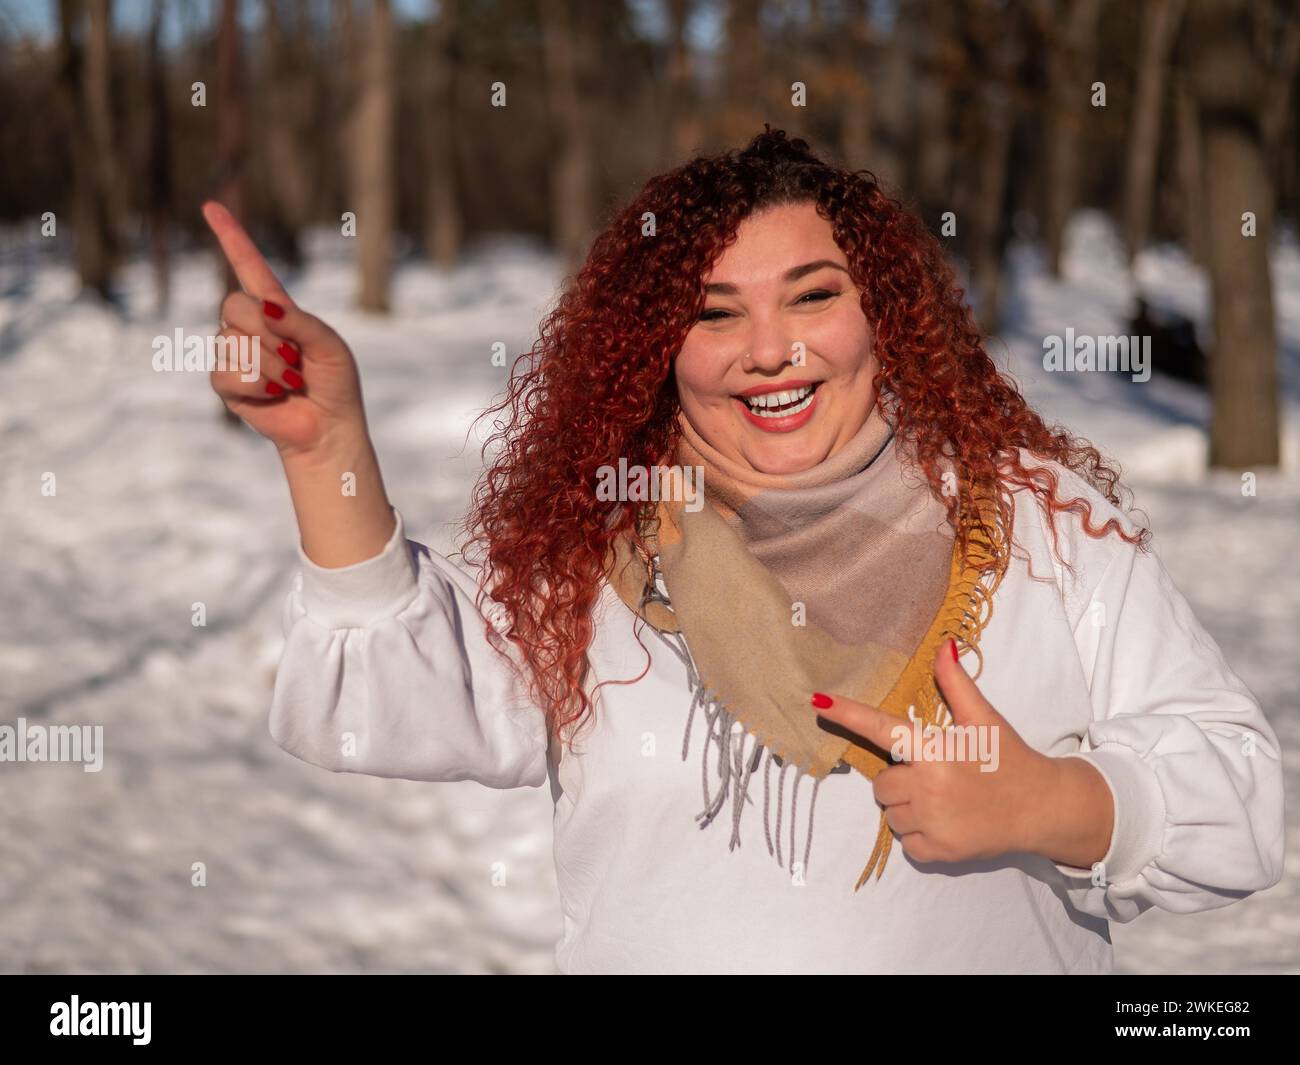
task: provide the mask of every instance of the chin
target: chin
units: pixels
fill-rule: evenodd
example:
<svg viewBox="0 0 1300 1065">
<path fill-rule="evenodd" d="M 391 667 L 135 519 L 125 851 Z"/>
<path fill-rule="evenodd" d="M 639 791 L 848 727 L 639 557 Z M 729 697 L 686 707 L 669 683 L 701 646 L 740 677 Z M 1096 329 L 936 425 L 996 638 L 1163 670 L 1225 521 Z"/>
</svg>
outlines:
<svg viewBox="0 0 1300 1065">
<path fill-rule="evenodd" d="M 771 442 L 750 449 L 745 456 L 750 465 L 759 472 L 770 474 L 785 474 L 801 472 L 815 465 L 826 457 L 826 450 L 823 440 L 794 442 L 788 438 L 774 438 Z"/>
</svg>

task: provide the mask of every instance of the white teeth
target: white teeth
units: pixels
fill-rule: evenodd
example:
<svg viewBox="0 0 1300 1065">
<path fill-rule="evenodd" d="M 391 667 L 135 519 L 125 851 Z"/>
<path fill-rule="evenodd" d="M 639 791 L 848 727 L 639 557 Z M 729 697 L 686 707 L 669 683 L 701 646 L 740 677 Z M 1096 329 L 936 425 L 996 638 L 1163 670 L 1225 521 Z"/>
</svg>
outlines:
<svg viewBox="0 0 1300 1065">
<path fill-rule="evenodd" d="M 741 397 L 752 412 L 761 417 L 786 417 L 799 412 L 809 405 L 814 390 L 814 386 L 804 386 L 793 390 L 768 393 L 751 397 Z"/>
</svg>

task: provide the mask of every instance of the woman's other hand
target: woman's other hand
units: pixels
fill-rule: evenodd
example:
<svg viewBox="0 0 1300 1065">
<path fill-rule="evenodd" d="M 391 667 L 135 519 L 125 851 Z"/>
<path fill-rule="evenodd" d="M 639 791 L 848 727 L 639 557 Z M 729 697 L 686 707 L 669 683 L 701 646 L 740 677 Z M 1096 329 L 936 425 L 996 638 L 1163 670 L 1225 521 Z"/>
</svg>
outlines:
<svg viewBox="0 0 1300 1065">
<path fill-rule="evenodd" d="M 880 771 L 873 780 L 874 794 L 906 853 L 917 862 L 953 862 L 992 858 L 1008 852 L 1036 853 L 1063 864 L 1087 869 L 1106 855 L 1113 830 L 1113 799 L 1102 773 L 1082 759 L 1049 757 L 1029 746 L 1009 722 L 987 700 L 957 659 L 951 639 L 941 644 L 933 666 L 938 686 L 952 717 L 948 727 L 925 733 L 920 725 L 844 697 L 815 694 L 812 700 L 818 714 L 859 736 L 881 750 L 901 754 L 901 761 Z"/>
</svg>

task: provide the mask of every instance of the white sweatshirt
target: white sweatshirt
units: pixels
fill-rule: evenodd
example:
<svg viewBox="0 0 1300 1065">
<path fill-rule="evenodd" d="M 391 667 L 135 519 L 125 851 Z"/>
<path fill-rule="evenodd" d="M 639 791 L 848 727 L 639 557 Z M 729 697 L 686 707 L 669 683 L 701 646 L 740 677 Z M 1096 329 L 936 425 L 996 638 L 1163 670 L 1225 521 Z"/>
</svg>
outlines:
<svg viewBox="0 0 1300 1065">
<path fill-rule="evenodd" d="M 554 801 L 554 855 L 564 920 L 556 960 L 565 973 L 1104 973 L 1113 970 L 1108 921 L 1129 921 L 1154 905 L 1181 914 L 1220 907 L 1279 882 L 1284 858 L 1283 786 L 1278 740 L 1254 697 L 1229 667 L 1158 560 L 1113 535 L 1090 539 L 1073 513 L 1058 517 L 1061 551 L 1077 570 L 1073 576 L 1056 561 L 1042 508 L 1023 489 L 1016 493 L 1013 558 L 980 641 L 985 663 L 978 688 L 1032 747 L 1051 755 L 1085 757 L 1104 775 L 1114 798 L 1115 828 L 1100 884 L 1086 871 L 1025 853 L 963 863 L 916 864 L 895 840 L 883 876 L 852 890 L 875 841 L 880 818 L 870 782 L 856 771 L 823 777 L 815 802 L 815 834 L 807 868 L 790 873 L 768 852 L 761 811 L 743 816 L 740 846 L 730 850 L 730 813 L 701 830 L 703 716 L 696 707 L 687 761 L 681 751 L 692 698 L 685 662 L 655 631 L 635 616 L 606 583 L 594 613 L 593 681 L 635 678 L 652 659 L 639 682 L 600 688 L 595 728 L 584 726 L 576 754 L 548 745 L 543 716 L 487 642 L 475 603 L 476 571 L 406 538 L 402 518 L 382 554 L 343 569 L 324 569 L 303 555 L 285 606 L 286 639 L 270 713 L 270 734 L 288 753 L 326 769 L 429 781 L 475 780 L 494 789 L 549 784 Z M 1087 497 L 1096 527 L 1112 516 L 1132 531 L 1133 521 L 1071 471 L 1053 462 L 1065 497 Z M 777 835 L 786 855 L 805 846 L 802 824 L 793 847 L 789 815 Z M 975 656 L 967 652 L 962 664 L 974 676 Z"/>
</svg>

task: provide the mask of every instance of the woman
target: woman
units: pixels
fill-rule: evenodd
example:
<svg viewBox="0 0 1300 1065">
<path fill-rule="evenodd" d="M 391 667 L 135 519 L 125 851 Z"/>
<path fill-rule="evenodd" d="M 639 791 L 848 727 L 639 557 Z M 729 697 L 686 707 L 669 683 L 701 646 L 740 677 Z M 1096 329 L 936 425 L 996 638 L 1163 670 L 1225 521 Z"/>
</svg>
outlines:
<svg viewBox="0 0 1300 1065">
<path fill-rule="evenodd" d="M 1226 664 L 1119 500 L 1116 474 L 1086 442 L 1047 427 L 990 361 L 937 242 L 869 176 L 824 165 L 802 141 L 768 129 L 743 151 L 701 158 L 651 180 L 596 241 L 499 407 L 498 454 L 477 489 L 459 562 L 411 541 L 387 498 L 365 422 L 355 364 L 342 339 L 290 300 L 236 222 L 214 203 L 204 209 L 246 291 L 223 304 L 223 335 L 261 337 L 264 377 L 255 383 L 218 371 L 212 383 L 234 412 L 278 445 L 300 527 L 301 574 L 286 603 L 287 640 L 269 720 L 277 744 L 326 769 L 435 781 L 473 779 L 493 788 L 551 785 L 564 930 L 556 957 L 563 972 L 1106 972 L 1113 966 L 1107 920 L 1129 921 L 1153 905 L 1181 913 L 1216 908 L 1279 881 L 1284 851 L 1278 742 L 1255 699 Z"/>
</svg>

